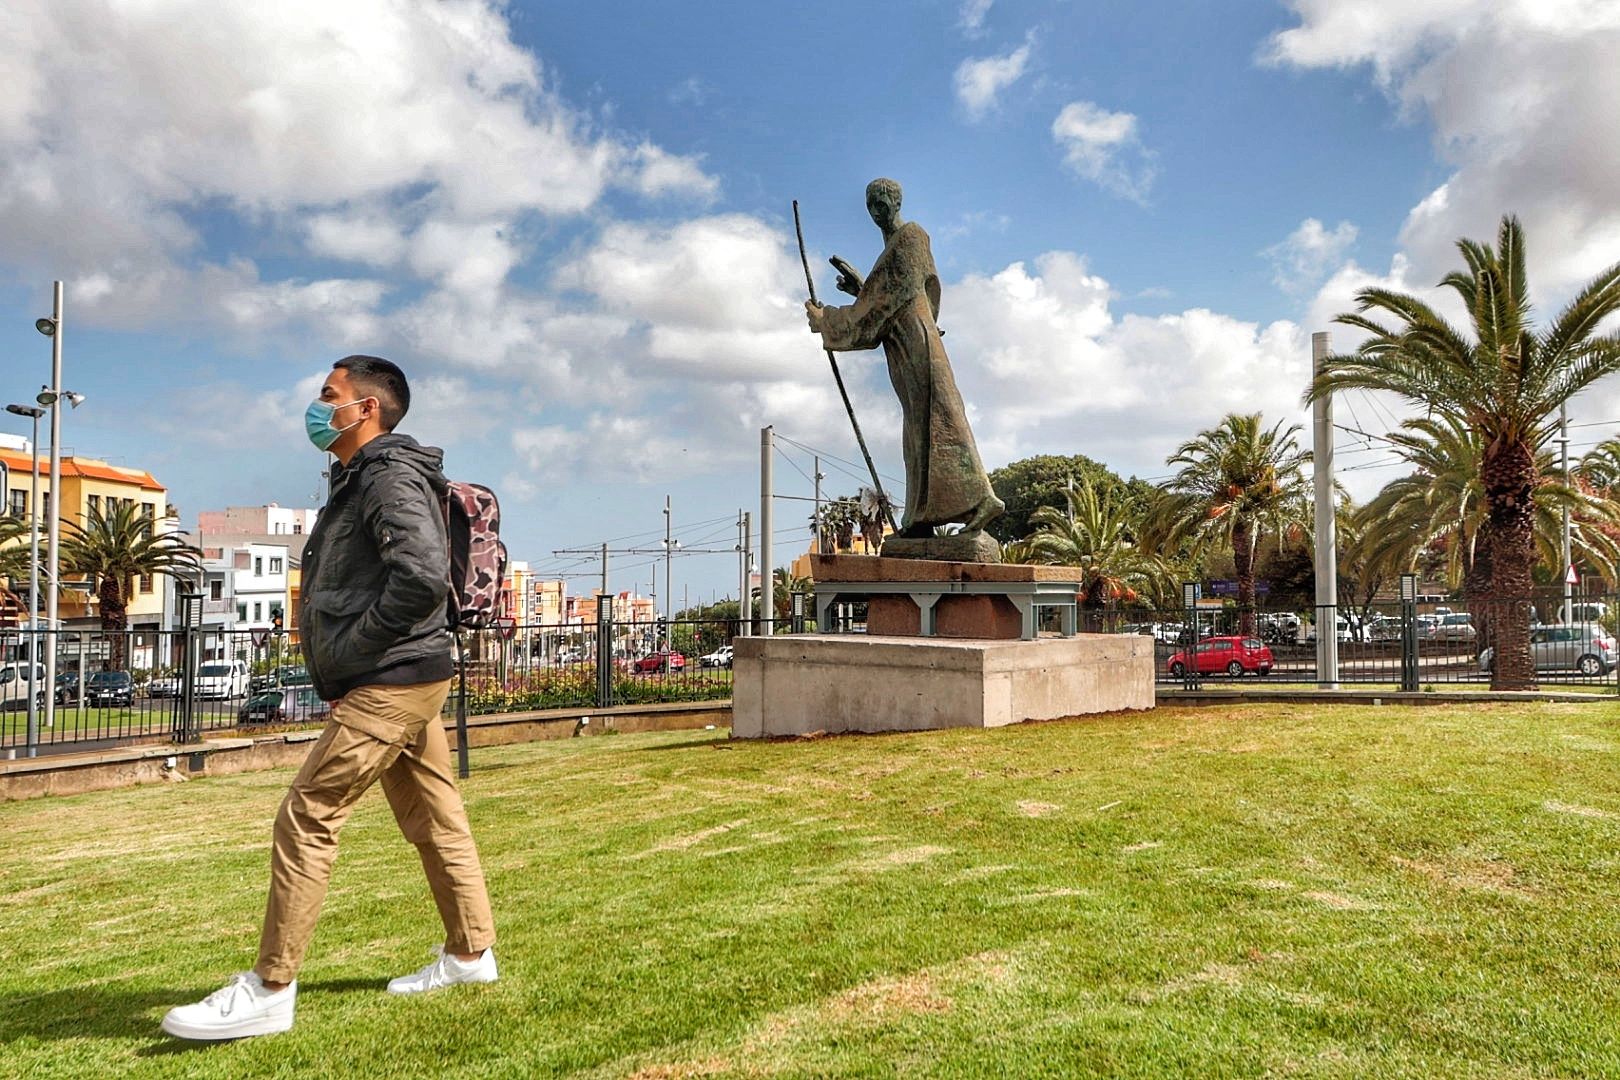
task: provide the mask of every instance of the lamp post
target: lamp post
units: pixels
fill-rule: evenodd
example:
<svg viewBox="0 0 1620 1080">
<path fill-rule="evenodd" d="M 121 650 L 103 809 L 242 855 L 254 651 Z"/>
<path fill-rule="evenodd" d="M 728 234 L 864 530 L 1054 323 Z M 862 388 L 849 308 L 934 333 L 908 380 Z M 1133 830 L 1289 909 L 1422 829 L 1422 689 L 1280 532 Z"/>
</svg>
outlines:
<svg viewBox="0 0 1620 1080">
<path fill-rule="evenodd" d="M 46 727 L 54 724 L 56 648 L 53 636 L 59 621 L 60 462 L 61 428 L 60 399 L 66 395 L 75 408 L 83 401 L 82 395 L 66 393 L 61 388 L 63 325 L 63 282 L 55 281 L 53 289 L 53 314 L 35 321 L 35 328 L 52 340 L 52 382 L 36 397 L 37 403 L 51 409 L 50 495 L 53 505 L 47 522 L 48 542 L 47 565 L 47 633 L 46 682 L 52 691 L 46 697 Z"/>
<path fill-rule="evenodd" d="M 32 406 L 10 404 L 5 409 L 10 413 L 32 419 L 31 460 L 31 490 L 29 507 L 30 527 L 30 565 L 29 614 L 30 646 L 28 656 L 28 679 L 27 757 L 37 757 L 38 730 L 37 700 L 38 642 L 37 627 L 39 574 L 38 523 L 39 478 L 38 455 L 38 438 L 39 420 L 44 414 L 44 409 Z M 51 696 L 55 696 L 53 685 Z"/>
</svg>

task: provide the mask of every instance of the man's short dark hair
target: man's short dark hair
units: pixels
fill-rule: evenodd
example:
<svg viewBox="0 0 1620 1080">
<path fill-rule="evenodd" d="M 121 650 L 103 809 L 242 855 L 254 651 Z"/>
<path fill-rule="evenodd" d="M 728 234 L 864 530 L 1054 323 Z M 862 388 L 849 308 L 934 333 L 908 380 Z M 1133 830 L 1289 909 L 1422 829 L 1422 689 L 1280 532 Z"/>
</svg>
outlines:
<svg viewBox="0 0 1620 1080">
<path fill-rule="evenodd" d="M 333 368 L 347 371 L 352 384 L 366 395 L 376 397 L 379 401 L 381 422 L 385 431 L 393 431 L 408 412 L 410 401 L 410 390 L 404 373 L 397 365 L 383 358 L 365 355 L 350 355 L 334 363 Z"/>
</svg>

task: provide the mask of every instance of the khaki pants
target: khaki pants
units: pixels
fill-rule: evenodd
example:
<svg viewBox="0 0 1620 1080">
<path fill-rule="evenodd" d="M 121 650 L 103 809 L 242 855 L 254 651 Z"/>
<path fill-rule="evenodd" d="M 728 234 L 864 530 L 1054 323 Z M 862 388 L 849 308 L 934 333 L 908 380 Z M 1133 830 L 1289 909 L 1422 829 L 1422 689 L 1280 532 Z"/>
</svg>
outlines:
<svg viewBox="0 0 1620 1080">
<path fill-rule="evenodd" d="M 447 681 L 411 686 L 368 686 L 353 691 L 333 706 L 332 718 L 302 766 L 280 808 L 274 825 L 270 888 L 256 971 L 266 982 L 291 982 L 295 977 L 313 933 L 337 851 L 338 833 L 360 797 L 379 779 L 403 835 L 417 847 L 446 932 L 446 952 L 467 954 L 480 952 L 494 943 L 493 921 L 477 851 L 451 770 L 450 753 L 439 715 L 451 684 Z"/>
</svg>

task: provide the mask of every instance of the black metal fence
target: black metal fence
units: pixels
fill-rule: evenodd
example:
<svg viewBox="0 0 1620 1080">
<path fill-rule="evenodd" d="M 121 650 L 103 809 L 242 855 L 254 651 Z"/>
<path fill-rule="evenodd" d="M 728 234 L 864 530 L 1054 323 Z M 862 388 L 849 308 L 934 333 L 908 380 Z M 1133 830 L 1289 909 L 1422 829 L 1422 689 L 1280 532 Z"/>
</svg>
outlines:
<svg viewBox="0 0 1620 1080">
<path fill-rule="evenodd" d="M 1235 606 L 1200 606 L 1194 611 L 1083 611 L 1083 631 L 1143 633 L 1154 637 L 1157 679 L 1162 683 L 1182 684 L 1262 678 L 1285 684 L 1349 684 L 1412 690 L 1450 685 L 1488 688 L 1503 633 L 1516 622 L 1527 625 L 1531 655 L 1540 685 L 1552 688 L 1589 688 L 1620 692 L 1616 638 L 1620 598 L 1580 596 L 1566 604 L 1561 591 L 1547 591 L 1527 599 L 1436 603 L 1394 602 L 1306 611 L 1256 611 L 1251 632 L 1246 634 Z M 1323 666 L 1319 638 L 1329 624 L 1337 663 L 1337 676 Z"/>
<path fill-rule="evenodd" d="M 79 750 L 129 741 L 166 739 L 185 744 L 215 733 L 264 731 L 324 722 L 330 709 L 310 687 L 295 635 L 287 632 L 228 630 L 204 626 L 188 630 L 130 632 L 114 635 L 88 630 L 0 630 L 0 756 L 17 757 L 59 749 Z M 459 634 L 459 674 L 465 678 L 467 715 L 549 709 L 725 699 L 731 696 L 730 642 L 743 630 L 737 620 L 619 621 L 589 624 L 537 624 Z M 789 616 L 773 620 L 772 633 L 813 630 L 815 622 Z M 461 684 L 458 680 L 445 710 L 455 712 Z M 763 621 L 754 619 L 748 631 L 765 633 Z M 55 673 L 48 679 L 48 659 L 55 652 Z"/>
</svg>

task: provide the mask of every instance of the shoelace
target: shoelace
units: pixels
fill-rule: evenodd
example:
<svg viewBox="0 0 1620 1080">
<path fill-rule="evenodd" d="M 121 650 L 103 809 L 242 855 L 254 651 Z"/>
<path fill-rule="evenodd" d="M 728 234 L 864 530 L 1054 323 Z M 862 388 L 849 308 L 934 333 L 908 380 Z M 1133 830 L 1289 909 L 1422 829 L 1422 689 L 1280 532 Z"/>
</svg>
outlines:
<svg viewBox="0 0 1620 1080">
<path fill-rule="evenodd" d="M 210 994 L 204 999 L 204 1003 L 217 1008 L 221 1016 L 231 1016 L 241 996 L 245 994 L 250 1001 L 253 996 L 249 973 L 239 973 L 226 985 Z"/>
</svg>

